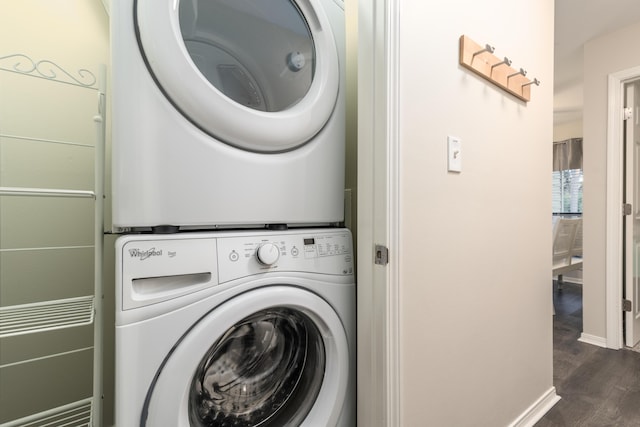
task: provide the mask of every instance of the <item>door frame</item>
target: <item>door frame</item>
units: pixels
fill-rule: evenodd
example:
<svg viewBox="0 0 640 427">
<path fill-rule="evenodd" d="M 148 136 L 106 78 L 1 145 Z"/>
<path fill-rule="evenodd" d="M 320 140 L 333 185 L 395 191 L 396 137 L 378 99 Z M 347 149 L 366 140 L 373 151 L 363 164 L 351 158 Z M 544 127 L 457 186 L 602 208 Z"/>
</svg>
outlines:
<svg viewBox="0 0 640 427">
<path fill-rule="evenodd" d="M 624 346 L 633 347 L 640 342 L 640 319 L 637 314 L 638 308 L 637 288 L 638 284 L 636 267 L 638 259 L 638 247 L 639 243 L 636 234 L 638 230 L 637 220 L 639 212 L 638 188 L 637 181 L 640 170 L 636 165 L 638 160 L 637 125 L 638 88 L 640 87 L 640 80 L 632 80 L 624 85 L 625 101 L 624 99 L 625 116 L 629 107 L 632 112 L 631 118 L 625 117 L 624 135 L 625 157 L 625 169 L 624 173 L 625 185 L 625 203 L 629 203 L 632 207 L 632 215 L 625 215 L 624 222 L 625 267 L 623 272 L 624 276 L 623 288 L 624 299 L 632 302 L 631 310 L 624 312 Z"/>
<path fill-rule="evenodd" d="M 358 386 L 357 409 L 358 425 L 377 427 L 402 425 L 400 407 L 402 382 L 400 364 L 402 352 L 400 338 L 400 239 L 400 173 L 399 33 L 400 9 L 399 0 L 382 0 L 375 2 L 358 1 L 358 190 L 357 195 L 358 211 L 358 268 L 357 272 L 358 292 Z M 375 244 L 388 247 L 388 265 L 377 265 L 374 261 Z"/>
<path fill-rule="evenodd" d="M 622 214 L 623 192 L 623 158 L 624 142 L 623 115 L 624 85 L 629 82 L 640 78 L 640 66 L 613 73 L 608 75 L 608 115 L 607 140 L 606 206 L 605 276 L 606 290 L 606 348 L 619 349 L 624 346 L 622 311 L 623 261 L 623 218 Z"/>
</svg>

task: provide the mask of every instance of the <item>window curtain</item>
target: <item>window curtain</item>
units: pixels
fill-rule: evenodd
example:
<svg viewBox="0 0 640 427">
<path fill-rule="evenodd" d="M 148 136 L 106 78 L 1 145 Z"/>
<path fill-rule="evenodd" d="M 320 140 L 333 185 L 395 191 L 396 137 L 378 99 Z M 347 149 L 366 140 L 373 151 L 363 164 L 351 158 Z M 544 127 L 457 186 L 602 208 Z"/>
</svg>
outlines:
<svg viewBox="0 0 640 427">
<path fill-rule="evenodd" d="M 567 140 L 555 142 L 553 144 L 553 171 L 559 171 L 575 169 L 582 169 L 582 161 L 583 157 L 582 144 L 582 138 L 573 138 Z"/>
</svg>

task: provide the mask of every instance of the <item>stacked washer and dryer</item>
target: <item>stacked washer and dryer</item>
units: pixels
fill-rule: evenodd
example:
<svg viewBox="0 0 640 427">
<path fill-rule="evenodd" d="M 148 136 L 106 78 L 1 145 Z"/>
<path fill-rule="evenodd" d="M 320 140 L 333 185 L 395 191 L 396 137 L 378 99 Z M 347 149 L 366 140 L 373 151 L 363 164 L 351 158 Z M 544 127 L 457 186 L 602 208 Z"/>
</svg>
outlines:
<svg viewBox="0 0 640 427">
<path fill-rule="evenodd" d="M 116 242 L 116 362 L 115 417 L 117 426 L 355 426 L 355 290 L 351 233 L 340 226 L 344 220 L 343 199 L 345 152 L 345 26 L 343 0 L 119 0 L 111 3 L 113 108 L 112 149 L 112 219 L 114 230 L 123 234 Z"/>
</svg>

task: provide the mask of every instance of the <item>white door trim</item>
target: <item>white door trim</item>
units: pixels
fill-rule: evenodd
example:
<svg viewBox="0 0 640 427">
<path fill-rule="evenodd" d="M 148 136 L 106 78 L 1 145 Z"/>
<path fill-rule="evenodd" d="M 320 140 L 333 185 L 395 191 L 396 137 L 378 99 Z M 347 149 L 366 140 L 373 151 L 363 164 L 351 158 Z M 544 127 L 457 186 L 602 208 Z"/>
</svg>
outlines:
<svg viewBox="0 0 640 427">
<path fill-rule="evenodd" d="M 640 67 L 635 67 L 608 75 L 608 117 L 607 136 L 606 233 L 605 281 L 606 285 L 606 340 L 608 348 L 619 349 L 624 346 L 622 316 L 622 245 L 623 219 L 622 214 L 623 192 L 622 178 L 623 166 L 623 108 L 624 84 L 629 81 L 640 78 Z"/>
<path fill-rule="evenodd" d="M 387 361 L 388 365 L 386 382 L 388 386 L 387 405 L 387 426 L 403 426 L 400 408 L 401 396 L 401 351 L 400 332 L 401 328 L 400 307 L 401 259 L 399 255 L 401 235 L 400 225 L 401 219 L 400 187 L 401 181 L 400 172 L 401 168 L 400 143 L 400 56 L 400 0 L 387 0 L 387 79 L 388 165 L 388 186 L 387 190 L 388 210 L 388 239 L 389 249 L 387 309 Z"/>
<path fill-rule="evenodd" d="M 358 258 L 358 424 L 374 427 L 395 426 L 402 425 L 400 399 L 401 385 L 400 298 L 400 190 L 399 83 L 399 0 L 382 0 L 375 2 L 358 2 L 358 9 Z M 389 249 L 389 262 L 386 266 L 374 265 L 374 244 L 386 245 Z"/>
</svg>

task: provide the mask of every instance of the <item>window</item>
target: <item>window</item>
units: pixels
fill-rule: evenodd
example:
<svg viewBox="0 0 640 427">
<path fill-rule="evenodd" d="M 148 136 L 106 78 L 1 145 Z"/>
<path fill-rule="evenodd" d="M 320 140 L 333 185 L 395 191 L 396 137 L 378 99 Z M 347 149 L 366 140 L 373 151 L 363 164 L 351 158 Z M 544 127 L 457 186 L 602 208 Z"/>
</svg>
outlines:
<svg viewBox="0 0 640 427">
<path fill-rule="evenodd" d="M 583 189 L 582 154 L 582 138 L 575 138 L 553 143 L 552 197 L 553 202 L 552 209 L 554 214 L 563 213 L 569 213 L 574 214 L 583 212 L 583 205 L 582 201 Z"/>
<path fill-rule="evenodd" d="M 566 169 L 559 171 L 553 171 L 552 179 L 553 213 L 583 213 L 583 171 L 580 169 Z"/>
</svg>

